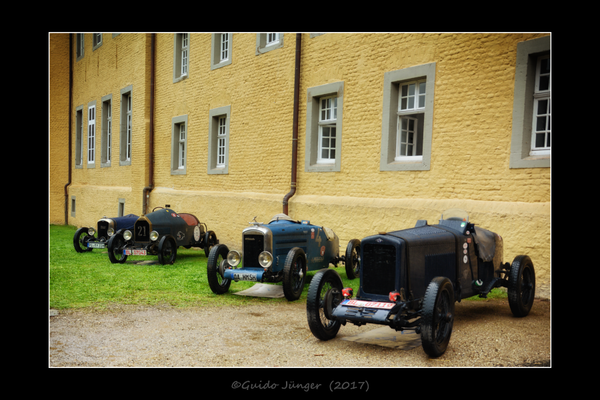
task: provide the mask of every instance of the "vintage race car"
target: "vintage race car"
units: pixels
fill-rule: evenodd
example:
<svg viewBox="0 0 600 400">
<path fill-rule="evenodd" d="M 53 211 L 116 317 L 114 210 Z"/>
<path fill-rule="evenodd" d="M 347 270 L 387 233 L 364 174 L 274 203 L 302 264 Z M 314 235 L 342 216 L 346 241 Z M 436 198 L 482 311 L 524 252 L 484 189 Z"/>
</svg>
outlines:
<svg viewBox="0 0 600 400">
<path fill-rule="evenodd" d="M 102 217 L 97 223 L 97 230 L 92 227 L 82 227 L 77 230 L 73 238 L 74 249 L 78 252 L 85 252 L 90 251 L 95 248 L 100 249 L 106 248 L 108 240 L 116 233 L 125 229 L 131 229 L 138 218 L 138 216 L 133 214 L 129 214 L 124 216 L 112 218 Z M 97 231 L 97 238 L 95 235 Z"/>
<path fill-rule="evenodd" d="M 243 253 L 236 250 L 230 250 L 226 245 L 221 244 L 214 247 L 208 257 L 207 270 L 209 285 L 214 293 L 222 294 L 227 292 L 232 281 L 275 282 L 282 282 L 285 297 L 290 301 L 297 300 L 302 292 L 307 272 L 327 268 L 332 264 L 337 267 L 338 261 L 344 261 L 348 278 L 354 279 L 360 270 L 357 241 L 349 243 L 345 255 L 339 257 L 339 239 L 331 229 L 312 224 L 308 221 L 295 221 L 284 214 L 278 214 L 267 224 L 252 221 L 250 227 L 244 229 L 242 233 Z"/>
<path fill-rule="evenodd" d="M 414 228 L 379 234 L 362 239 L 360 248 L 362 267 L 360 273 L 359 294 L 353 299 L 352 288 L 343 288 L 341 279 L 334 270 L 319 271 L 311 280 L 307 301 L 307 314 L 310 330 L 319 340 L 328 340 L 335 337 L 341 326 L 349 322 L 359 326 L 368 323 L 382 324 L 398 331 L 413 330 L 420 335 L 424 351 L 431 357 L 439 357 L 446 351 L 453 327 L 455 301 L 476 295 L 484 298 L 494 287 L 507 287 L 510 310 L 517 317 L 527 316 L 533 304 L 535 289 L 535 271 L 530 257 L 523 255 L 516 256 L 511 264 L 503 262 L 503 242 L 500 235 L 476 226 L 468 220 L 468 215 L 464 210 L 454 209 L 445 212 L 437 225 L 428 225 L 427 221 L 419 220 Z"/>
<path fill-rule="evenodd" d="M 211 248 L 219 242 L 215 233 L 208 230 L 206 224 L 199 221 L 194 215 L 186 213 L 176 213 L 168 204 L 165 208 L 156 206 L 151 213 L 138 217 L 132 229 L 125 230 L 118 234 L 113 235 L 108 242 L 108 253 L 111 263 L 124 263 L 129 255 L 158 255 L 160 264 L 171 264 L 175 261 L 178 247 L 182 246 L 186 248 L 196 247 L 203 248 L 207 256 Z"/>
</svg>

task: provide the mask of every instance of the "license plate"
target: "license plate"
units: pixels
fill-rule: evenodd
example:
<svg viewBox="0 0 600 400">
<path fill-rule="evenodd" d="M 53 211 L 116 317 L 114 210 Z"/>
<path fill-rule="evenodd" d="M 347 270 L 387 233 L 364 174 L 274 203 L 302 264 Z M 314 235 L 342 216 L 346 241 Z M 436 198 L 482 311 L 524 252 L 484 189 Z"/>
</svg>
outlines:
<svg viewBox="0 0 600 400">
<path fill-rule="evenodd" d="M 372 302 L 357 300 L 344 300 L 341 304 L 346 306 L 357 307 L 373 308 L 384 309 L 389 309 L 393 308 L 395 304 L 394 303 L 384 302 Z"/>
<path fill-rule="evenodd" d="M 147 255 L 146 250 L 142 249 L 124 249 L 123 251 L 123 255 Z"/>
<path fill-rule="evenodd" d="M 233 279 L 237 281 L 237 280 L 246 281 L 257 281 L 257 274 L 255 273 L 243 272 L 235 273 L 234 271 L 233 275 Z"/>
<path fill-rule="evenodd" d="M 106 246 L 104 242 L 88 242 L 87 245 L 88 248 L 92 248 L 101 249 L 105 248 Z"/>
</svg>

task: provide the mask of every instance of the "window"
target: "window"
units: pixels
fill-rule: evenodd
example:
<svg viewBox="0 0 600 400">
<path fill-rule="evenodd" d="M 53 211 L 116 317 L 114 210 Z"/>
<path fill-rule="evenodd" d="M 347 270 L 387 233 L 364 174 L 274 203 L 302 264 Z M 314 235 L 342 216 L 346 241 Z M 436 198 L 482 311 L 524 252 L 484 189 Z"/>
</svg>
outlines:
<svg viewBox="0 0 600 400">
<path fill-rule="evenodd" d="M 384 80 L 382 127 L 382 137 L 380 167 L 380 171 L 430 170 L 433 111 L 433 104 L 436 63 L 431 63 L 385 73 Z"/>
<path fill-rule="evenodd" d="M 257 36 L 256 46 L 256 50 L 255 54 L 257 55 L 261 54 L 283 47 L 284 37 L 283 33 L 258 33 Z"/>
<path fill-rule="evenodd" d="M 84 54 L 84 35 L 83 33 L 80 33 L 76 34 L 76 61 L 78 61 L 83 58 Z"/>
<path fill-rule="evenodd" d="M 173 35 L 175 36 L 174 49 L 174 56 L 173 79 L 174 83 L 184 79 L 189 76 L 189 63 L 190 41 L 190 37 L 189 33 L 180 33 Z"/>
<path fill-rule="evenodd" d="M 551 143 L 551 37 L 546 36 L 517 43 L 512 124 L 511 148 L 510 153 L 510 168 L 525 168 L 550 167 Z"/>
<path fill-rule="evenodd" d="M 71 217 L 76 217 L 76 196 L 71 196 Z"/>
<path fill-rule="evenodd" d="M 186 174 L 187 149 L 188 127 L 188 115 L 181 116 L 172 118 L 172 160 L 171 175 Z"/>
<path fill-rule="evenodd" d="M 120 165 L 131 165 L 132 149 L 132 95 L 132 86 L 129 86 L 121 90 L 121 106 L 120 139 Z"/>
<path fill-rule="evenodd" d="M 102 44 L 102 33 L 93 33 L 93 50 L 95 50 L 101 46 Z"/>
<path fill-rule="evenodd" d="M 212 41 L 211 64 L 211 69 L 215 69 L 223 67 L 232 63 L 232 33 L 216 33 L 212 35 Z"/>
<path fill-rule="evenodd" d="M 318 143 L 319 143 L 318 158 L 317 163 L 326 164 L 330 164 L 335 163 L 336 147 L 336 133 L 337 111 L 337 97 L 320 98 L 319 136 Z"/>
<path fill-rule="evenodd" d="M 88 111 L 88 129 L 87 142 L 88 146 L 87 151 L 87 162 L 89 167 L 95 163 L 95 143 L 96 121 L 96 110 L 95 101 L 89 104 Z"/>
<path fill-rule="evenodd" d="M 118 216 L 121 217 L 125 215 L 125 209 L 124 211 L 125 203 L 125 199 L 123 198 L 119 198 L 118 201 Z"/>
<path fill-rule="evenodd" d="M 343 108 L 343 81 L 309 88 L 307 95 L 307 112 L 306 143 L 305 170 L 311 172 L 319 172 L 340 171 L 341 167 L 342 112 Z"/>
<path fill-rule="evenodd" d="M 82 139 L 83 131 L 83 106 L 79 106 L 76 108 L 75 125 L 75 168 L 82 168 L 83 161 L 83 137 Z"/>
<path fill-rule="evenodd" d="M 228 174 L 229 161 L 228 158 L 229 151 L 230 123 L 231 105 L 210 110 L 209 115 L 209 140 L 208 171 L 209 174 Z"/>
<path fill-rule="evenodd" d="M 102 115 L 101 148 L 101 167 L 108 167 L 111 165 L 112 143 L 112 95 L 108 95 L 103 97 L 102 98 Z"/>
<path fill-rule="evenodd" d="M 551 116 L 551 103 L 550 94 L 551 90 L 550 69 L 550 59 L 549 55 L 539 56 L 537 61 L 535 82 L 534 95 L 534 106 L 532 122 L 532 135 L 530 155 L 549 155 L 551 150 L 551 126 L 550 122 Z"/>
</svg>

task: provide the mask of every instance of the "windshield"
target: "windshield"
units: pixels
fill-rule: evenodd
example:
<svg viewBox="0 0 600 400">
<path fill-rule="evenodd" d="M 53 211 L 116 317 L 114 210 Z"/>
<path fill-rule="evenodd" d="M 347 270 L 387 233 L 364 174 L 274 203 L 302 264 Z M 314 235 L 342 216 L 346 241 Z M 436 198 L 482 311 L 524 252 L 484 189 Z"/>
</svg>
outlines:
<svg viewBox="0 0 600 400">
<path fill-rule="evenodd" d="M 465 210 L 457 208 L 452 208 L 447 210 L 442 213 L 441 220 L 450 220 L 463 221 L 468 222 L 469 218 L 468 214 Z"/>
</svg>

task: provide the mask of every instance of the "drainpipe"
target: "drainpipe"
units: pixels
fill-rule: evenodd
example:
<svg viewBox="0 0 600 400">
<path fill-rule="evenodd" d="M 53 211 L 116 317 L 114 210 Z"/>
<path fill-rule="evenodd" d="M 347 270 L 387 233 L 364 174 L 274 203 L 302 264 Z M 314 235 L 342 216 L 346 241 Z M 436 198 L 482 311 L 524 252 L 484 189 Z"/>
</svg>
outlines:
<svg viewBox="0 0 600 400">
<path fill-rule="evenodd" d="M 149 185 L 143 188 L 143 205 L 142 214 L 147 214 L 147 209 L 149 201 L 149 194 L 154 186 L 154 175 L 153 177 L 154 169 L 154 109 L 155 95 L 154 91 L 155 81 L 155 59 L 156 35 L 154 32 L 151 36 L 151 60 L 150 83 L 150 113 L 149 136 Z"/>
<path fill-rule="evenodd" d="M 297 185 L 296 183 L 297 167 L 297 156 L 298 134 L 298 119 L 299 97 L 300 64 L 301 48 L 301 34 L 297 32 L 296 37 L 295 70 L 294 91 L 293 128 L 292 151 L 291 189 L 285 196 L 283 200 L 283 213 L 288 215 L 288 200 L 295 194 Z"/>
<path fill-rule="evenodd" d="M 71 141 L 72 121 L 72 85 L 73 87 L 72 78 L 72 48 L 73 36 L 72 32 L 69 36 L 69 93 L 68 116 L 68 181 L 64 188 L 65 202 L 64 211 L 65 225 L 68 225 L 68 210 L 69 206 L 68 191 L 68 187 L 70 186 L 72 179 L 72 145 Z"/>
</svg>

